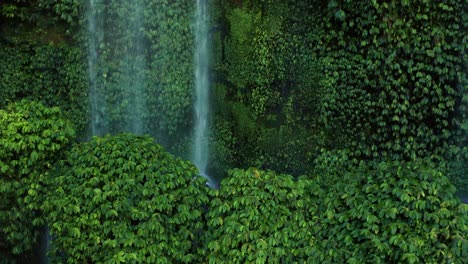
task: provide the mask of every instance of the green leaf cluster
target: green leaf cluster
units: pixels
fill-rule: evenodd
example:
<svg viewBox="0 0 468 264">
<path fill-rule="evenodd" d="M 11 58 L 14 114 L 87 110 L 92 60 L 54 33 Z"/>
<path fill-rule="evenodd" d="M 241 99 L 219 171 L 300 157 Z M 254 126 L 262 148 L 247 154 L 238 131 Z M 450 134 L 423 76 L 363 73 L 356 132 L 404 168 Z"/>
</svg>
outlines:
<svg viewBox="0 0 468 264">
<path fill-rule="evenodd" d="M 271 171 L 264 171 L 253 168 L 246 170 L 235 169 L 230 171 L 228 177 L 221 182 L 221 188 L 213 193 L 214 197 L 210 202 L 207 219 L 208 223 L 206 254 L 208 263 L 306 263 L 317 242 L 315 238 L 316 227 L 313 219 L 318 208 L 306 198 L 306 186 L 312 189 L 312 183 L 304 178 L 296 182 L 290 175 L 277 174 Z"/>
<path fill-rule="evenodd" d="M 455 189 L 446 176 L 436 169 L 429 163 L 422 161 L 414 162 L 393 162 L 370 164 L 362 164 L 356 168 L 338 173 L 333 167 L 327 176 L 327 170 L 322 170 L 322 175 L 315 178 L 320 182 L 323 192 L 318 199 L 320 228 L 316 235 L 319 257 L 315 260 L 324 263 L 464 263 L 468 256 L 468 228 L 466 224 L 468 219 L 468 206 L 455 197 Z"/>
<path fill-rule="evenodd" d="M 114 136 L 93 137 L 89 142 L 78 144 L 71 150 L 56 177 L 51 177 L 49 183 L 51 193 L 42 207 L 46 214 L 53 238 L 51 245 L 51 255 L 55 263 L 121 263 L 125 262 L 140 263 L 199 263 L 200 255 L 197 248 L 203 243 L 201 232 L 205 229 L 203 220 L 204 214 L 204 205 L 208 204 L 207 189 L 204 178 L 199 176 L 196 168 L 189 162 L 180 160 L 167 153 L 148 136 L 137 136 L 130 134 L 118 134 Z"/>
<path fill-rule="evenodd" d="M 88 104 L 87 93 L 86 70 L 83 64 L 83 54 L 80 49 L 63 45 L 32 43 L 25 42 L 17 43 L 0 42 L 0 56 L 3 60 L 0 66 L 0 107 L 5 107 L 10 102 L 20 101 L 22 99 L 26 99 L 34 101 L 39 101 L 47 106 L 53 107 L 57 106 L 60 107 L 69 120 L 72 120 L 78 132 L 84 131 L 88 122 L 87 112 Z"/>
<path fill-rule="evenodd" d="M 326 34 L 322 37 L 328 88 L 328 92 L 324 98 L 324 120 L 328 125 L 336 124 L 344 129 L 344 133 L 349 139 L 345 145 L 355 156 L 363 158 L 384 158 L 410 160 L 420 157 L 426 157 L 446 151 L 450 146 L 466 143 L 466 139 L 456 142 L 455 134 L 459 133 L 466 134 L 466 129 L 461 125 L 466 115 L 463 100 L 466 83 L 466 33 L 466 16 L 463 12 L 464 1 L 447 1 L 443 3 L 432 1 L 393 1 L 363 1 L 359 2 L 333 1 L 324 10 L 323 26 Z"/>
<path fill-rule="evenodd" d="M 32 247 L 37 240 L 40 227 L 45 224 L 40 207 L 47 195 L 44 191 L 44 181 L 49 175 L 49 171 L 54 167 L 56 162 L 63 157 L 63 153 L 74 137 L 75 133 L 71 122 L 65 119 L 60 109 L 56 107 L 49 108 L 39 103 L 24 100 L 10 104 L 4 109 L 0 109 L 0 235 L 2 239 L 0 243 L 0 250 L 16 256 L 30 254 Z"/>
</svg>

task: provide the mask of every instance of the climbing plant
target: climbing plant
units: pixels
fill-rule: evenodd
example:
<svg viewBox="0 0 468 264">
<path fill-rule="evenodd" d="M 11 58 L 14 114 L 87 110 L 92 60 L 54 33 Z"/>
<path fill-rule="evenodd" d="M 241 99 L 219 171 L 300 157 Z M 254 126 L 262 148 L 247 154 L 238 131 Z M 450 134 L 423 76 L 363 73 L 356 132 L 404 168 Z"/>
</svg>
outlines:
<svg viewBox="0 0 468 264">
<path fill-rule="evenodd" d="M 49 15 L 58 21 L 66 22 L 70 25 L 77 23 L 81 1 L 75 0 L 41 0 L 35 1 L 13 0 L 7 0 L 0 3 L 0 15 L 10 19 L 17 19 L 24 21 L 37 22 L 45 14 Z"/>
<path fill-rule="evenodd" d="M 216 141 L 223 149 L 221 155 L 233 156 L 230 166 L 260 166 L 297 175 L 310 168 L 310 161 L 318 148 L 324 144 L 324 133 L 318 123 L 321 106 L 321 98 L 323 93 L 321 67 L 322 62 L 314 48 L 318 42 L 319 27 L 304 21 L 302 27 L 298 27 L 297 11 L 307 17 L 313 13 L 312 8 L 303 6 L 299 3 L 277 3 L 271 5 L 263 1 L 230 1 L 223 6 L 225 14 L 221 21 L 224 25 L 225 35 L 222 43 L 218 42 L 223 48 L 222 62 L 216 67 L 223 81 L 215 85 L 214 99 L 217 118 L 215 122 L 215 130 L 221 127 L 226 130 L 225 119 L 232 125 L 230 134 L 215 132 Z M 226 151 L 227 139 L 232 148 Z M 230 135 L 225 140 L 221 135 Z"/>
<path fill-rule="evenodd" d="M 152 119 L 153 129 L 166 137 L 170 141 L 177 141 L 184 130 L 191 131 L 193 116 L 192 108 L 194 84 L 194 34 L 193 27 L 196 2 L 187 0 L 181 1 L 173 1 L 163 0 L 161 1 L 149 1 L 147 7 L 153 10 L 153 14 L 147 14 L 147 28 L 145 34 L 151 44 L 150 48 L 151 52 L 149 67 L 150 76 L 148 77 L 152 84 L 148 103 L 153 107 L 149 110 Z"/>
<path fill-rule="evenodd" d="M 0 107 L 5 107 L 8 103 L 25 99 L 40 101 L 44 104 L 51 107 L 56 106 L 60 107 L 69 120 L 72 120 L 78 131 L 82 131 L 86 128 L 88 120 L 87 113 L 87 94 L 86 71 L 83 64 L 83 54 L 79 49 L 60 45 L 44 45 L 29 43 L 10 44 L 4 43 L 0 43 L 0 52 L 3 62 L 0 66 L 0 77 L 2 81 L 0 84 Z"/>
<path fill-rule="evenodd" d="M 128 120 L 139 118 L 143 126 L 140 132 L 151 134 L 166 146 L 180 145 L 180 141 L 190 130 L 192 123 L 192 112 L 194 68 L 193 61 L 194 36 L 192 27 L 195 3 L 191 1 L 121 1 L 116 0 L 107 2 L 97 1 L 93 9 L 88 5 L 82 23 L 88 25 L 93 18 L 97 32 L 87 31 L 82 40 L 89 50 L 96 53 L 97 58 L 94 62 L 95 80 L 89 80 L 96 83 L 96 107 L 94 115 L 98 116 L 100 126 L 104 128 L 104 133 L 114 133 L 133 130 L 128 126 Z M 131 113 L 135 109 L 140 109 L 142 114 Z M 96 42 L 91 47 L 91 41 Z"/>
<path fill-rule="evenodd" d="M 462 104 L 463 84 L 466 77 L 465 31 L 466 17 L 463 13 L 463 1 L 447 1 L 443 3 L 431 1 L 393 1 L 371 1 L 361 2 L 339 1 L 329 1 L 323 21 L 327 34 L 322 37 L 327 59 L 326 68 L 329 91 L 326 95 L 324 117 L 328 124 L 339 123 L 345 130 L 350 139 L 347 144 L 353 151 L 356 156 L 370 158 L 412 159 L 431 155 L 449 143 L 454 131 L 460 128 L 460 121 L 459 111 Z"/>
</svg>

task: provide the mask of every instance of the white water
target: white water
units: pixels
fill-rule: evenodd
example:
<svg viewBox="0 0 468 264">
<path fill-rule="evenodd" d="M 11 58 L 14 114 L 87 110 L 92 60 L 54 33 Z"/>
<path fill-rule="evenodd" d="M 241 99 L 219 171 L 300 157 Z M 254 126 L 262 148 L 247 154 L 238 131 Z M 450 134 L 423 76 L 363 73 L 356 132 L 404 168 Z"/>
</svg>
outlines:
<svg viewBox="0 0 468 264">
<path fill-rule="evenodd" d="M 102 126 L 102 121 L 100 117 L 102 108 L 104 105 L 102 102 L 101 97 L 98 93 L 98 45 L 103 39 L 103 32 L 104 32 L 97 14 L 97 0 L 90 0 L 87 13 L 88 19 L 88 32 L 89 36 L 88 43 L 88 64 L 89 86 L 89 94 L 91 117 L 91 134 L 101 136 L 105 133 Z"/>
<path fill-rule="evenodd" d="M 146 68 L 144 38 L 143 30 L 144 26 L 144 0 L 128 0 L 114 1 L 110 4 L 102 0 L 90 0 L 87 12 L 88 55 L 89 92 L 91 125 L 91 136 L 101 136 L 110 132 L 129 132 L 141 134 L 146 132 L 143 119 L 147 114 L 145 95 L 145 72 Z M 109 81 L 110 74 L 114 78 Z M 114 10 L 124 10 L 118 12 Z"/>
<path fill-rule="evenodd" d="M 129 78 L 125 84 L 125 90 L 129 99 L 129 103 L 126 110 L 128 114 L 127 126 L 126 130 L 136 134 L 143 134 L 144 132 L 143 117 L 146 116 L 146 104 L 144 90 L 146 62 L 144 54 L 145 48 L 143 44 L 143 35 L 144 19 L 143 11 L 144 0 L 133 0 L 127 2 L 131 3 L 129 7 L 132 8 L 132 15 L 127 23 L 127 26 L 133 34 L 131 44 L 129 44 L 130 49 L 128 51 L 125 58 L 126 64 L 124 71 L 127 76 L 133 76 Z"/>
<path fill-rule="evenodd" d="M 192 160 L 199 170 L 201 175 L 206 178 L 210 187 L 215 188 L 216 184 L 207 174 L 207 170 L 209 158 L 209 117 L 210 103 L 209 92 L 210 88 L 209 73 L 209 63 L 210 59 L 209 48 L 209 25 L 208 0 L 197 0 L 195 31 L 195 97 L 194 110 L 195 114 L 194 135 L 194 140 Z"/>
<path fill-rule="evenodd" d="M 91 136 L 101 136 L 105 134 L 125 131 L 139 134 L 148 133 L 145 121 L 148 115 L 145 98 L 151 95 L 145 94 L 146 69 L 144 35 L 142 31 L 145 26 L 144 15 L 145 8 L 143 0 L 126 1 L 128 0 L 113 1 L 111 5 L 102 0 L 89 0 L 88 17 L 88 32 L 89 36 L 88 47 L 89 95 L 91 107 Z M 192 160 L 199 170 L 201 175 L 207 179 L 208 185 L 214 188 L 216 184 L 207 174 L 209 155 L 210 81 L 209 71 L 210 63 L 209 26 L 209 0 L 197 0 L 194 26 L 195 38 L 194 67 L 195 83 L 194 118 Z M 114 101 L 107 101 L 108 93 L 112 93 Z M 124 94 L 122 98 L 114 95 Z"/>
</svg>

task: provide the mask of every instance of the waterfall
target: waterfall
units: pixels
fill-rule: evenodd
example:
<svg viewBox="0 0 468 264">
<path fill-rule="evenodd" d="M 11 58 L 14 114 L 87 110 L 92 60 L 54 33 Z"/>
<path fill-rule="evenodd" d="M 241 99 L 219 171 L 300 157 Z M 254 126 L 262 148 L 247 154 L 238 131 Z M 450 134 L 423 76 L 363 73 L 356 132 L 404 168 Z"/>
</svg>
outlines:
<svg viewBox="0 0 468 264">
<path fill-rule="evenodd" d="M 209 96 L 210 92 L 209 70 L 210 66 L 209 23 L 209 0 L 197 0 L 196 4 L 190 1 L 178 7 L 178 12 L 174 12 L 171 6 L 161 6 L 156 2 L 141 0 L 115 0 L 111 1 L 99 0 L 88 0 L 87 20 L 89 92 L 91 122 L 90 131 L 91 136 L 100 136 L 110 133 L 131 132 L 137 134 L 152 134 L 160 144 L 167 138 L 172 137 L 172 143 L 178 135 L 185 136 L 191 132 L 177 130 L 186 128 L 185 123 L 181 121 L 192 108 L 194 115 L 194 123 L 192 133 L 193 144 L 191 153 L 191 160 L 199 169 L 201 174 L 206 177 L 210 186 L 215 186 L 211 178 L 207 176 L 209 156 L 209 123 L 210 117 Z M 193 81 L 194 77 L 194 101 L 190 103 L 190 93 L 187 86 Z M 193 33 L 189 30 L 190 25 L 194 29 Z M 193 47 L 194 53 L 189 52 Z M 181 103 L 177 102 L 180 97 Z"/>
<path fill-rule="evenodd" d="M 126 53 L 124 71 L 127 78 L 124 89 L 127 93 L 127 97 L 129 102 L 126 109 L 128 116 L 126 131 L 138 134 L 144 133 L 143 120 L 146 114 L 146 106 L 144 89 L 145 81 L 145 68 L 146 70 L 144 39 L 143 34 L 144 20 L 143 10 L 144 0 L 134 0 L 132 1 L 128 1 L 130 6 L 132 15 L 129 18 L 129 23 L 127 23 L 127 27 L 131 30 L 128 32 L 132 34 L 130 43 L 128 52 Z"/>
<path fill-rule="evenodd" d="M 100 0 L 90 0 L 87 12 L 88 24 L 88 65 L 89 87 L 89 96 L 91 116 L 91 135 L 96 135 L 100 136 L 104 134 L 101 117 L 101 109 L 104 105 L 98 89 L 98 45 L 103 41 L 103 30 L 101 22 L 102 21 L 97 14 L 98 7 L 96 1 Z"/>
<path fill-rule="evenodd" d="M 195 94 L 194 111 L 195 115 L 194 134 L 194 140 L 192 160 L 199 170 L 202 176 L 206 178 L 210 187 L 215 188 L 216 186 L 215 182 L 207 175 L 207 169 L 209 158 L 209 92 L 210 88 L 209 73 L 209 62 L 210 58 L 209 53 L 209 27 L 208 4 L 208 0 L 197 0 L 196 12 L 195 31 Z"/>
</svg>

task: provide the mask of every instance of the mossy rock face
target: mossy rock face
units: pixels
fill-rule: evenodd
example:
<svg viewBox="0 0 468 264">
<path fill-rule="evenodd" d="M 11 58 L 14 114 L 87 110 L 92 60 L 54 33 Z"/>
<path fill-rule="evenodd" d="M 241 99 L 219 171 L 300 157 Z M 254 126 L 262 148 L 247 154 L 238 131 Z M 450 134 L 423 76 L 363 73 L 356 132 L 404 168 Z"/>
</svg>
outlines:
<svg viewBox="0 0 468 264">
<path fill-rule="evenodd" d="M 203 207 L 208 201 L 204 179 L 198 176 L 197 170 L 191 163 L 176 158 L 166 152 L 149 137 L 129 134 L 121 134 L 113 136 L 97 137 L 72 149 L 65 164 L 57 177 L 51 180 L 50 184 L 52 192 L 50 197 L 44 205 L 52 235 L 52 254 L 54 261 L 72 263 L 111 263 L 118 262 L 153 263 L 176 263 L 197 262 L 198 256 L 195 245 L 200 244 L 199 233 L 203 231 L 204 225 L 202 221 Z"/>
</svg>

